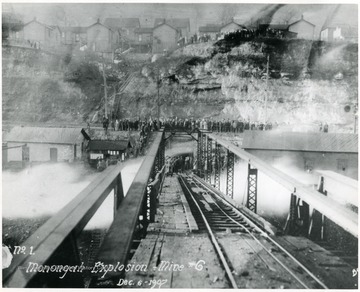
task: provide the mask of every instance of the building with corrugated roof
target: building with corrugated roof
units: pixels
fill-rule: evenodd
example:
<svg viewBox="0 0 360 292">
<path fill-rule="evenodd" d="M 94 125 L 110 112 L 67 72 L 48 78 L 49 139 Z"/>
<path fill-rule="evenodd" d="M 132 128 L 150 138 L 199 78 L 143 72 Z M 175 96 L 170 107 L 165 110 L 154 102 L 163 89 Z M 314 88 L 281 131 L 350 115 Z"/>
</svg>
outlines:
<svg viewBox="0 0 360 292">
<path fill-rule="evenodd" d="M 41 127 L 24 127 L 16 126 L 4 135 L 4 141 L 6 144 L 8 161 L 18 161 L 41 162 L 51 161 L 56 162 L 67 161 L 71 162 L 82 157 L 84 137 L 81 133 L 81 128 L 63 128 Z"/>
<path fill-rule="evenodd" d="M 296 166 L 307 171 L 316 169 L 331 170 L 350 177 L 356 179 L 358 178 L 358 134 L 336 133 L 325 133 L 321 132 L 315 133 L 288 132 L 266 131 L 245 131 L 242 142 L 238 145 L 243 149 L 261 158 L 270 163 L 276 163 L 286 157 Z"/>
</svg>

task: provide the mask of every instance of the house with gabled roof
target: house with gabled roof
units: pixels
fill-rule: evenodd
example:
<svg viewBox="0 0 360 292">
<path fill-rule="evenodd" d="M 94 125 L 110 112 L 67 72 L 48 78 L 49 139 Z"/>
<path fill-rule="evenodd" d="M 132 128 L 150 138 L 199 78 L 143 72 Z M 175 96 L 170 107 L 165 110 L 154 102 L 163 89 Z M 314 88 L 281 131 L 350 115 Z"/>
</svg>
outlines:
<svg viewBox="0 0 360 292">
<path fill-rule="evenodd" d="M 297 38 L 312 40 L 314 39 L 314 37 L 315 25 L 308 21 L 304 19 L 303 15 L 301 15 L 301 19 L 292 23 L 288 26 L 288 31 L 297 34 Z"/>
<path fill-rule="evenodd" d="M 61 32 L 59 26 L 50 26 L 40 22 L 35 17 L 33 20 L 25 24 L 24 25 L 22 34 L 24 40 L 34 44 L 38 48 L 52 48 L 57 46 L 61 44 Z"/>
<path fill-rule="evenodd" d="M 353 26 L 346 24 L 341 23 L 337 24 L 331 23 L 329 24 L 323 28 L 320 34 L 320 39 L 324 41 L 343 41 L 347 42 L 356 43 L 358 42 L 358 28 L 357 26 Z"/>
<path fill-rule="evenodd" d="M 152 52 L 155 53 L 163 53 L 166 51 L 172 50 L 176 48 L 177 48 L 177 44 L 179 39 L 181 35 L 181 32 L 167 23 L 163 23 L 153 28 L 153 41 Z"/>
<path fill-rule="evenodd" d="M 117 39 L 113 30 L 100 22 L 98 18 L 97 22 L 87 28 L 87 45 L 89 49 L 95 52 L 107 53 L 111 53 L 115 50 L 116 42 Z"/>
<path fill-rule="evenodd" d="M 188 39 L 190 35 L 190 22 L 189 18 L 171 18 L 167 19 L 163 18 L 156 18 L 154 23 L 154 27 L 156 27 L 161 24 L 165 23 L 176 29 L 180 32 L 181 36 L 188 40 Z"/>
<path fill-rule="evenodd" d="M 55 162 L 68 161 L 73 161 L 82 157 L 84 138 L 81 133 L 81 128 L 30 127 L 14 126 L 4 137 L 4 141 L 6 144 L 8 162 L 15 161 L 42 162 L 51 161 Z"/>
</svg>

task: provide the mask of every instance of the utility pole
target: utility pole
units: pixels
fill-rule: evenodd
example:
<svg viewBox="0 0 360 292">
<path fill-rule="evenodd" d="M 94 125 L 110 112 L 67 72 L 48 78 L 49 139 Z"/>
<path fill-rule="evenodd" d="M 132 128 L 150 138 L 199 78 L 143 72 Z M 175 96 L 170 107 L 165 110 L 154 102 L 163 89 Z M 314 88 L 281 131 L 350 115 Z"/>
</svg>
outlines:
<svg viewBox="0 0 360 292">
<path fill-rule="evenodd" d="M 103 73 L 104 86 L 104 90 L 105 106 L 105 117 L 108 118 L 107 97 L 107 86 L 105 72 L 105 67 L 104 58 L 102 57 Z"/>
<path fill-rule="evenodd" d="M 264 125 L 267 121 L 267 109 L 268 93 L 268 87 L 269 71 L 269 53 L 267 56 L 267 66 L 266 83 L 266 88 L 265 105 L 265 118 Z"/>
</svg>

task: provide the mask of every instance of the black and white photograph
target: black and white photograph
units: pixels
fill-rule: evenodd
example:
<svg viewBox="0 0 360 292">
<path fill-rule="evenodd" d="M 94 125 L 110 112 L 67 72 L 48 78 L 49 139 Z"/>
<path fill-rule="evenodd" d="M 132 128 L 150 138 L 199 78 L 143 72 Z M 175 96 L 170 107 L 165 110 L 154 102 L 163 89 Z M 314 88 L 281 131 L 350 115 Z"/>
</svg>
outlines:
<svg viewBox="0 0 360 292">
<path fill-rule="evenodd" d="M 224 3 L 207 1 L 189 2 L 40 2 L 34 1 L 12 2 L 1 1 L 2 21 L 2 288 L 179 289 L 358 289 L 358 4 L 354 2 L 234 2 Z"/>
</svg>

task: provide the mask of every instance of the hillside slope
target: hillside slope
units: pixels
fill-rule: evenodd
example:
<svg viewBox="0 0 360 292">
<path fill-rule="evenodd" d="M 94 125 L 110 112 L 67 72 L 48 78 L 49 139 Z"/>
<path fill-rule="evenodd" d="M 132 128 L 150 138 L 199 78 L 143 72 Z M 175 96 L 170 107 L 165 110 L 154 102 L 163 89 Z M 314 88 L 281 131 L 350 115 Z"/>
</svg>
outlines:
<svg viewBox="0 0 360 292">
<path fill-rule="evenodd" d="M 353 122 L 354 106 L 357 102 L 358 89 L 357 84 L 357 44 L 333 44 L 300 40 L 257 39 L 248 41 L 238 38 L 235 34 L 216 43 L 205 43 L 190 45 L 151 62 L 146 58 L 134 66 L 134 61 L 125 58 L 118 64 L 106 65 L 108 85 L 109 109 L 121 118 L 141 116 L 156 116 L 159 104 L 161 117 L 203 118 L 204 117 L 239 119 L 267 120 L 290 124 L 301 124 L 325 122 L 335 125 L 351 127 Z M 90 56 L 72 57 L 52 57 L 20 52 L 3 48 L 3 119 L 7 121 L 80 123 L 90 119 L 94 122 L 102 115 L 104 108 L 104 95 L 101 64 Z M 265 78 L 269 59 L 269 79 Z"/>
</svg>

